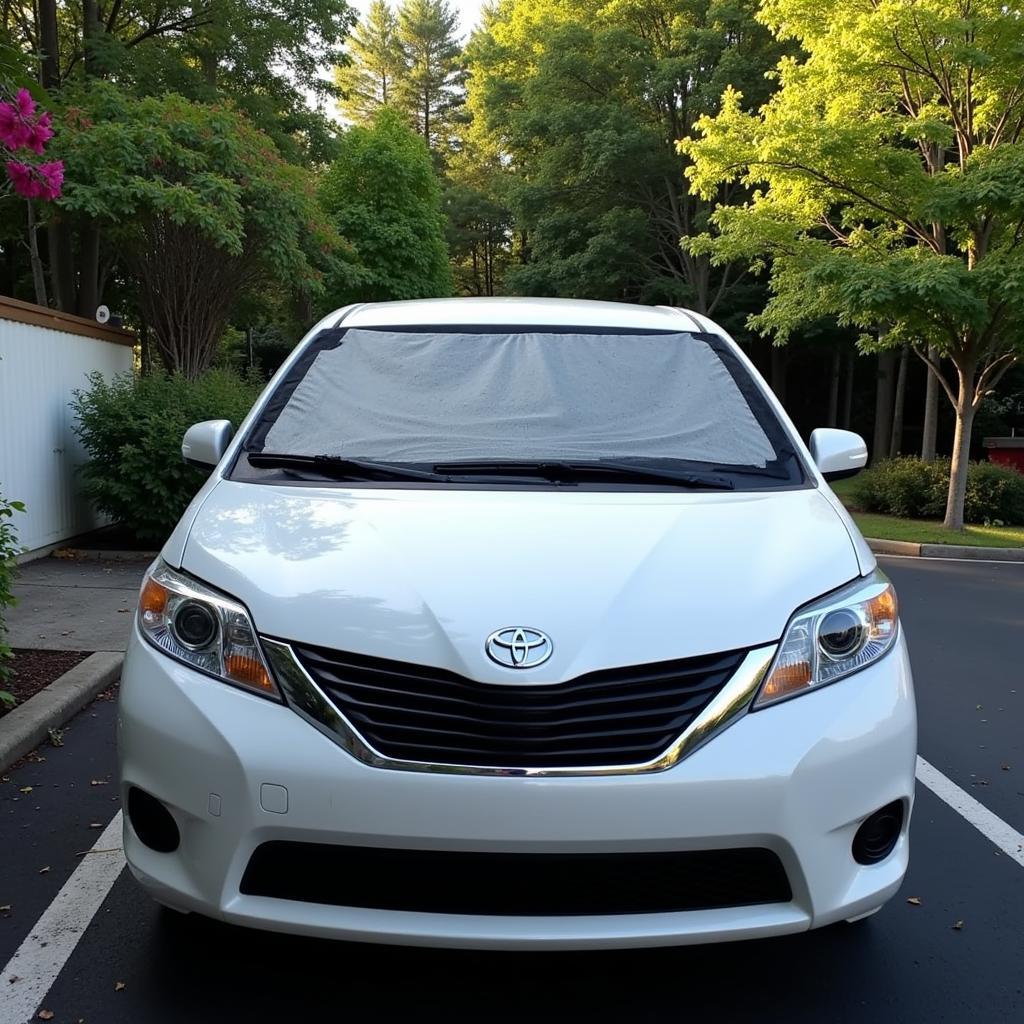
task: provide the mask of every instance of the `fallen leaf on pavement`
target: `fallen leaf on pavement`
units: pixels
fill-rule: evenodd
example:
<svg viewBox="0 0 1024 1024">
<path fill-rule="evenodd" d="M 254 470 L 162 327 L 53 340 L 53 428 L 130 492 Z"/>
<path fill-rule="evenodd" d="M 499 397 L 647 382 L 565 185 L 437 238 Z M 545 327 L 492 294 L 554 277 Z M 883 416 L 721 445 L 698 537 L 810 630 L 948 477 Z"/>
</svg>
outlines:
<svg viewBox="0 0 1024 1024">
<path fill-rule="evenodd" d="M 13 984 L 20 980 L 20 976 L 15 975 L 11 975 L 8 979 L 9 983 Z"/>
<path fill-rule="evenodd" d="M 953 930 L 962 930 L 964 925 L 963 920 L 958 920 L 952 926 Z"/>
<path fill-rule="evenodd" d="M 918 897 L 911 897 L 907 899 L 907 903 L 916 906 L 921 906 L 921 899 Z"/>
<path fill-rule="evenodd" d="M 1001 765 L 1001 770 L 1006 771 L 1010 771 L 1012 767 L 1008 764 L 1003 764 L 1005 765 Z"/>
<path fill-rule="evenodd" d="M 116 981 L 114 987 L 115 991 L 123 991 L 126 987 L 126 983 L 122 981 Z"/>
<path fill-rule="evenodd" d="M 12 905 L 9 904 L 5 905 L 0 905 L 0 912 L 5 913 L 11 911 Z"/>
<path fill-rule="evenodd" d="M 38 1018 L 44 1020 L 48 1021 L 53 1019 L 54 1015 L 53 1011 L 46 1009 L 41 1009 L 38 1014 Z"/>
<path fill-rule="evenodd" d="M 103 823 L 97 822 L 91 822 L 88 827 L 91 829 L 101 829 L 105 827 Z"/>
<path fill-rule="evenodd" d="M 19 791 L 23 794 L 30 794 L 33 790 L 33 786 L 20 787 Z"/>
<path fill-rule="evenodd" d="M 38 873 L 40 874 L 44 874 L 50 871 L 50 866 L 45 866 L 40 869 Z"/>
<path fill-rule="evenodd" d="M 109 780 L 94 779 L 90 781 L 90 786 L 97 786 L 106 785 Z"/>
</svg>

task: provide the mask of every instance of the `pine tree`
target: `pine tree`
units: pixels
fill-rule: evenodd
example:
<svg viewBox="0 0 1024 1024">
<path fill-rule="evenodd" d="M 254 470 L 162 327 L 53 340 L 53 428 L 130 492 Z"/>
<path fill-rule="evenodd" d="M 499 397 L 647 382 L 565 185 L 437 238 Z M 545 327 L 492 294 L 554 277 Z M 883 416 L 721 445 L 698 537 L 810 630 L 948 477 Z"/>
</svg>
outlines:
<svg viewBox="0 0 1024 1024">
<path fill-rule="evenodd" d="M 404 73 L 403 52 L 398 36 L 398 17 L 386 0 L 373 0 L 365 18 L 352 34 L 350 48 L 350 63 L 336 69 L 336 83 L 344 95 L 339 105 L 342 112 L 349 119 L 360 124 L 369 122 L 380 108 L 396 105 L 396 86 Z"/>
<path fill-rule="evenodd" d="M 405 68 L 397 90 L 401 108 L 432 151 L 436 152 L 451 148 L 450 132 L 456 111 L 463 104 L 461 47 L 457 37 L 458 15 L 446 0 L 404 0 L 398 15 L 398 34 L 404 56 Z"/>
</svg>

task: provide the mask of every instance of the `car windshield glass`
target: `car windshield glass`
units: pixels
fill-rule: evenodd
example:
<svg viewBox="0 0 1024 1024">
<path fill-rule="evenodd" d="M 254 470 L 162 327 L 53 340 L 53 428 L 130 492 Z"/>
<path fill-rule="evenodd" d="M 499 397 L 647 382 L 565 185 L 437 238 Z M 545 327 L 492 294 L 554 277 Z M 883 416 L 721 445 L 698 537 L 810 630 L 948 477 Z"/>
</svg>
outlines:
<svg viewBox="0 0 1024 1024">
<path fill-rule="evenodd" d="M 458 462 L 542 461 L 576 462 L 623 460 L 668 469 L 687 466 L 732 468 L 778 477 L 780 464 L 793 456 L 776 417 L 733 352 L 717 336 L 682 332 L 607 332 L 581 328 L 401 328 L 333 330 L 316 339 L 281 382 L 246 441 L 245 451 L 331 456 L 427 467 L 440 463 L 454 473 Z"/>
</svg>

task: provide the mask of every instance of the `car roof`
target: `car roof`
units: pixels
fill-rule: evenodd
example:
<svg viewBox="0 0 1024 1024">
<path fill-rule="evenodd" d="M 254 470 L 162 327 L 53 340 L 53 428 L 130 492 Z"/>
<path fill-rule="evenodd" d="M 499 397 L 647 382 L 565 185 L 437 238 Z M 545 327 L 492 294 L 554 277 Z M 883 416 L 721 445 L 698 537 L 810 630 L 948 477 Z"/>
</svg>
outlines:
<svg viewBox="0 0 1024 1024">
<path fill-rule="evenodd" d="M 715 328 L 711 322 L 684 309 L 666 306 L 650 306 L 613 302 L 550 298 L 491 297 L 462 297 L 359 304 L 337 311 L 336 326 L 343 322 L 346 327 L 457 325 L 483 325 L 611 327 L 684 331 L 707 331 Z"/>
</svg>

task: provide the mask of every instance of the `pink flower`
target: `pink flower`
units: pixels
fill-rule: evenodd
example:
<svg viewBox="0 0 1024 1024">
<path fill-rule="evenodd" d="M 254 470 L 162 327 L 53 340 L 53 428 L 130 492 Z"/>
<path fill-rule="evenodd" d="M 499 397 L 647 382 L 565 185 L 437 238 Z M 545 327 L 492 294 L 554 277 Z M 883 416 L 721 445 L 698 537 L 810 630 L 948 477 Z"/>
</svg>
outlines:
<svg viewBox="0 0 1024 1024">
<path fill-rule="evenodd" d="M 15 101 L 20 115 L 23 120 L 29 120 L 35 112 L 36 104 L 28 90 L 24 88 L 20 88 L 17 93 Z"/>
<path fill-rule="evenodd" d="M 29 137 L 26 143 L 29 149 L 39 155 L 44 152 L 45 144 L 54 134 L 51 124 L 51 117 L 50 113 L 45 113 L 31 126 Z"/>
<path fill-rule="evenodd" d="M 61 194 L 64 177 L 64 163 L 58 160 L 38 165 L 36 172 L 43 178 L 44 186 L 40 198 L 51 200 L 58 198 Z"/>
<path fill-rule="evenodd" d="M 64 168 L 62 160 L 41 164 L 34 168 L 18 161 L 9 161 L 5 167 L 15 191 L 24 198 L 50 200 L 60 197 L 64 176 Z"/>
<path fill-rule="evenodd" d="M 30 127 L 23 120 L 18 109 L 10 103 L 0 103 L 0 142 L 11 151 L 24 147 L 29 140 L 31 132 Z"/>
<path fill-rule="evenodd" d="M 7 175 L 11 181 L 16 192 L 27 199 L 37 198 L 39 183 L 32 173 L 32 168 L 27 165 L 17 161 L 9 161 L 6 166 Z"/>
</svg>

